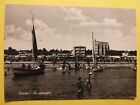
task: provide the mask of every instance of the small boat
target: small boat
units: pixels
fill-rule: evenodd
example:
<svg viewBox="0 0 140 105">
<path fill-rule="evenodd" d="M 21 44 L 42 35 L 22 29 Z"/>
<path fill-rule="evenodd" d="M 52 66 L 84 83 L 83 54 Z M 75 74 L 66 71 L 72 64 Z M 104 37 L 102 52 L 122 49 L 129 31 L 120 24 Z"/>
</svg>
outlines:
<svg viewBox="0 0 140 105">
<path fill-rule="evenodd" d="M 38 64 L 37 58 L 37 54 L 38 56 L 37 51 L 38 51 L 37 48 L 37 44 L 35 32 L 34 21 L 33 16 L 32 19 L 33 23 L 32 36 L 32 47 L 33 45 L 32 51 L 33 65 L 34 66 L 30 66 L 30 65 L 29 63 L 27 68 L 26 66 L 23 62 L 23 65 L 21 67 L 13 68 L 14 75 L 22 75 L 29 74 L 27 75 L 31 74 L 29 75 L 34 74 L 39 74 L 44 73 L 45 67 L 44 63 L 43 62 L 42 60 L 38 65 L 37 67 L 36 64 L 37 62 Z"/>
<path fill-rule="evenodd" d="M 92 69 L 94 72 L 99 71 L 103 71 L 103 67 L 98 65 L 97 66 L 97 62 L 95 52 L 95 43 L 94 45 L 95 42 L 93 34 L 93 31 L 92 34 L 92 51 L 93 65 Z"/>
<path fill-rule="evenodd" d="M 96 66 L 98 67 L 93 67 L 92 70 L 95 71 L 103 71 L 103 67 L 102 67 L 98 65 Z"/>
<path fill-rule="evenodd" d="M 34 68 L 28 69 L 29 68 L 25 69 L 19 68 L 14 68 L 14 75 L 23 75 L 36 74 L 40 74 L 44 73 L 44 71 L 45 67 L 41 67 L 39 66 Z"/>
</svg>

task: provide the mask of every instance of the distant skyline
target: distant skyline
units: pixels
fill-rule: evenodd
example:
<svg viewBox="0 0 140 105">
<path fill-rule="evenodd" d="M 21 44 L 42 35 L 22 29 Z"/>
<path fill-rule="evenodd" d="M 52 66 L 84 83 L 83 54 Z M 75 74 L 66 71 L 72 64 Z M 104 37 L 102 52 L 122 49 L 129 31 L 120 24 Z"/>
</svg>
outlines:
<svg viewBox="0 0 140 105">
<path fill-rule="evenodd" d="M 32 39 L 31 35 L 32 27 L 32 17 L 31 12 L 33 13 L 35 18 L 34 22 L 35 26 L 37 41 L 38 45 L 38 49 L 46 48 L 47 50 L 54 49 L 66 49 L 71 50 L 75 46 L 86 46 L 88 50 L 89 49 L 92 49 L 91 34 L 94 33 L 94 38 L 98 41 L 108 42 L 110 46 L 110 49 L 115 50 L 136 50 L 136 16 L 135 9 L 123 9 L 115 8 L 117 9 L 110 8 L 106 8 L 84 7 L 71 7 L 59 6 L 29 5 L 6 5 L 5 12 L 5 38 L 4 36 L 5 41 L 4 48 L 6 49 L 11 46 L 13 48 L 18 49 L 16 50 L 28 49 L 32 49 Z"/>
</svg>

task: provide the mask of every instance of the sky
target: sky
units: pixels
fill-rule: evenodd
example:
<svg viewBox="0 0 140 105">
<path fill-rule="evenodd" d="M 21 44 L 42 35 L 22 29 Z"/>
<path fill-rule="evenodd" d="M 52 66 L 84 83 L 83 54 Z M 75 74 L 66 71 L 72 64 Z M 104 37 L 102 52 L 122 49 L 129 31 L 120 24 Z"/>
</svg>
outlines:
<svg viewBox="0 0 140 105">
<path fill-rule="evenodd" d="M 84 7 L 74 7 L 58 6 L 36 5 L 16 5 L 12 4 L 14 5 L 6 5 L 5 12 L 5 25 L 4 48 L 6 49 L 11 46 L 13 48 L 18 49 L 16 50 L 27 49 L 32 49 L 32 39 L 31 35 L 32 27 L 32 13 L 34 16 L 34 22 L 37 40 L 38 47 L 39 49 L 46 48 L 47 50 L 54 49 L 65 49 L 69 50 L 73 49 L 74 46 L 86 46 L 87 50 L 92 48 L 92 41 L 91 36 L 93 31 L 94 35 L 94 38 L 98 41 L 108 42 L 110 46 L 110 49 L 115 50 L 136 50 L 136 16 L 135 9 L 110 8 L 106 8 Z"/>
</svg>

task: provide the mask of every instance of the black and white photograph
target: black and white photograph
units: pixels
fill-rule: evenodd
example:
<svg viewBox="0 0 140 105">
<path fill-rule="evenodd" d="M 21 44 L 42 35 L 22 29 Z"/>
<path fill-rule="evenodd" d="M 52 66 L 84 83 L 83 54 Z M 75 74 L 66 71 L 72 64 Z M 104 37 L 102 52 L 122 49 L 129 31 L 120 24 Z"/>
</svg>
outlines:
<svg viewBox="0 0 140 105">
<path fill-rule="evenodd" d="M 6 4 L 5 9 L 5 18 L 4 41 L 4 96 L 6 102 L 12 101 L 41 100 L 79 100 L 112 99 L 136 99 L 137 64 L 136 29 L 136 10 L 132 8 L 131 9 L 125 8 L 106 8 L 71 6 L 59 6 L 37 5 Z"/>
</svg>

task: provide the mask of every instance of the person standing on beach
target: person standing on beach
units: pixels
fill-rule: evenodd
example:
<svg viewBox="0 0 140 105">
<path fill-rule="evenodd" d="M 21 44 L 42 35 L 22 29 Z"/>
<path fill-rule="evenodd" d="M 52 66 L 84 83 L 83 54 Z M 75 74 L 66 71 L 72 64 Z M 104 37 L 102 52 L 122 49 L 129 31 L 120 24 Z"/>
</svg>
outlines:
<svg viewBox="0 0 140 105">
<path fill-rule="evenodd" d="M 29 63 L 27 68 L 29 69 L 27 70 L 31 70 L 31 65 Z"/>
<path fill-rule="evenodd" d="M 71 64 L 69 62 L 68 69 L 68 73 L 70 76 L 71 70 Z"/>
<path fill-rule="evenodd" d="M 90 70 L 90 62 L 88 58 L 87 63 L 87 70 Z"/>
<path fill-rule="evenodd" d="M 78 67 L 78 65 L 76 61 L 75 63 L 75 71 L 77 71 Z"/>
<path fill-rule="evenodd" d="M 66 63 L 64 59 L 62 67 L 63 70 L 62 73 L 64 76 L 65 72 L 66 64 L 64 63 Z"/>
<path fill-rule="evenodd" d="M 26 67 L 24 63 L 23 63 L 21 67 L 22 69 L 26 69 L 24 68 Z"/>
</svg>

